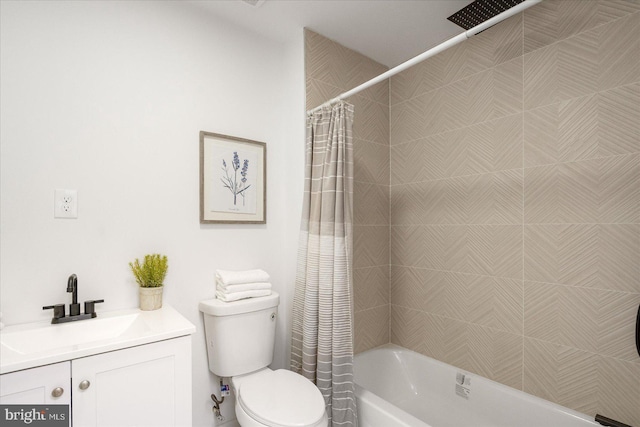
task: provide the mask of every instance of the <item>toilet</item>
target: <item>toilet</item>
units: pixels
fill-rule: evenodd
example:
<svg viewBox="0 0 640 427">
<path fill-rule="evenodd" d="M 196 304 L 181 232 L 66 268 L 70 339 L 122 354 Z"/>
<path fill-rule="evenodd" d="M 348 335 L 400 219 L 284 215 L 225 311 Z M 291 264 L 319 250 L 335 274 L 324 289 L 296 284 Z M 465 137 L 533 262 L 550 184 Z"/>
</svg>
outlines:
<svg viewBox="0 0 640 427">
<path fill-rule="evenodd" d="M 231 385 L 236 397 L 235 411 L 238 422 L 243 427 L 327 427 L 328 421 L 323 398 L 319 390 L 312 382 L 298 374 L 284 369 L 272 370 L 267 367 L 273 361 L 277 312 L 279 301 L 279 295 L 273 291 L 269 296 L 245 299 L 232 302 L 224 302 L 217 299 L 211 299 L 200 302 L 199 307 L 204 316 L 204 320 L 209 370 L 219 377 L 231 378 Z"/>
</svg>

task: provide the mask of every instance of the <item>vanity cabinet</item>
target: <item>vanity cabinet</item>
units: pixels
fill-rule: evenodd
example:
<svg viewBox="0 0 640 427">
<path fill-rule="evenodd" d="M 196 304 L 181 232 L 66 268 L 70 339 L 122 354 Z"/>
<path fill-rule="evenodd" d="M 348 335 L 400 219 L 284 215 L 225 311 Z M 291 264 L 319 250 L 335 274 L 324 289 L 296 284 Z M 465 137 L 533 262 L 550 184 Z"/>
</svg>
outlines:
<svg viewBox="0 0 640 427">
<path fill-rule="evenodd" d="M 93 355 L 59 363 L 3 374 L 0 378 L 0 403 L 5 404 L 71 404 L 71 420 L 74 426 L 82 427 L 171 426 L 191 426 L 191 336 L 183 336 L 152 343 Z"/>
<path fill-rule="evenodd" d="M 71 404 L 71 366 L 70 362 L 62 362 L 54 364 L 11 373 L 5 374 L 0 377 L 0 402 L 3 404 L 31 404 L 35 405 L 56 404 Z"/>
<path fill-rule="evenodd" d="M 130 426 L 148 426 L 152 427 L 171 426 L 191 426 L 191 337 L 187 336 L 78 359 L 72 361 L 72 409 L 74 426 L 90 427 L 113 426 L 123 427 Z"/>
<path fill-rule="evenodd" d="M 37 405 L 60 404 L 69 405 L 71 401 L 71 362 L 68 361 L 10 373 L 0 376 L 0 403 L 8 405 Z"/>
</svg>

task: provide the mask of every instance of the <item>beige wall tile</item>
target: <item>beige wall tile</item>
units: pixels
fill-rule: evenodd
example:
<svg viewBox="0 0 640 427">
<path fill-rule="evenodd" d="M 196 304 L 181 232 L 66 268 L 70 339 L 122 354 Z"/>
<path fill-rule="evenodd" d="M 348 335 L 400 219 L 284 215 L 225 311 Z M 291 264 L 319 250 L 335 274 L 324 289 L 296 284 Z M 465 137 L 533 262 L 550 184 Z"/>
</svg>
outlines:
<svg viewBox="0 0 640 427">
<path fill-rule="evenodd" d="M 439 54 L 426 61 L 421 62 L 394 76 L 390 80 L 390 106 L 435 89 L 441 87 L 445 78 L 444 73 L 445 57 Z"/>
<path fill-rule="evenodd" d="M 370 309 L 355 312 L 354 319 L 354 351 L 356 354 L 390 342 L 389 335 L 389 326 L 390 322 L 389 313 L 389 306 L 386 305 Z"/>
<path fill-rule="evenodd" d="M 524 12 L 524 45 L 525 53 L 535 50 L 574 35 L 638 11 L 640 6 L 636 0 L 606 0 L 594 1 L 572 0 L 545 0 L 545 1 L 529 9 Z"/>
<path fill-rule="evenodd" d="M 348 100 L 354 105 L 354 115 L 353 132 L 360 139 L 389 146 L 389 109 L 388 104 L 383 104 L 364 97 L 355 95 Z"/>
<path fill-rule="evenodd" d="M 492 71 L 493 87 L 493 100 L 492 98 L 493 110 L 490 119 L 495 119 L 522 112 L 524 91 L 523 86 L 523 58 L 520 57 L 496 66 Z"/>
<path fill-rule="evenodd" d="M 598 413 L 631 425 L 638 425 L 640 414 L 637 403 L 640 398 L 640 364 L 599 355 L 570 347 L 529 338 L 524 338 L 524 355 L 526 363 L 524 367 L 524 391 L 533 394 L 587 414 Z"/>
<path fill-rule="evenodd" d="M 443 62 L 443 83 L 444 85 L 464 79 L 470 76 L 486 70 L 494 66 L 494 45 L 492 44 L 493 38 L 491 35 L 484 34 L 478 37 L 467 40 L 471 43 L 463 42 L 458 44 L 440 53 L 441 58 Z"/>
<path fill-rule="evenodd" d="M 390 110 L 390 144 L 392 145 L 404 143 L 423 138 L 426 134 L 425 127 L 425 115 L 424 115 L 426 99 L 424 95 L 422 95 L 394 105 Z"/>
<path fill-rule="evenodd" d="M 389 222 L 389 187 L 386 185 L 380 185 L 358 181 L 354 181 L 354 224 L 361 225 L 383 225 L 388 226 Z"/>
<path fill-rule="evenodd" d="M 558 45 L 554 44 L 537 50 L 524 56 L 524 109 L 527 110 L 558 102 L 560 101 L 558 95 L 560 83 L 558 77 Z"/>
<path fill-rule="evenodd" d="M 425 347 L 426 343 L 424 338 L 425 330 L 425 313 L 418 310 L 409 309 L 402 307 L 396 306 L 392 304 L 391 307 L 390 342 L 420 353 L 425 353 Z"/>
<path fill-rule="evenodd" d="M 414 208 L 418 213 L 419 224 L 462 224 L 466 223 L 466 192 L 465 179 L 459 178 L 452 179 L 440 180 L 422 182 L 408 187 L 416 189 L 417 195 L 414 199 L 416 204 Z"/>
<path fill-rule="evenodd" d="M 513 278 L 522 278 L 522 227 L 514 225 L 451 225 L 409 226 L 395 226 L 391 226 L 391 248 L 392 264 L 418 267 L 439 270 Z"/>
<path fill-rule="evenodd" d="M 518 168 L 522 168 L 522 154 L 523 120 L 520 113 L 473 125 L 465 129 L 464 142 L 466 149 L 466 163 L 465 174 L 473 174 L 499 171 Z"/>
<path fill-rule="evenodd" d="M 386 145 L 374 143 L 361 139 L 356 136 L 354 138 L 354 179 L 358 181 L 374 183 L 381 185 L 388 185 L 390 172 L 389 157 L 389 147 Z"/>
<path fill-rule="evenodd" d="M 391 187 L 391 224 L 519 224 L 522 220 L 522 180 L 521 171 L 514 170 L 501 172 L 463 177 L 429 181 Z"/>
<path fill-rule="evenodd" d="M 636 155 L 603 158 L 586 161 L 543 166 L 525 170 L 525 223 L 629 223 L 638 222 L 640 203 L 640 157 Z"/>
<path fill-rule="evenodd" d="M 392 342 L 463 369 L 504 383 L 515 388 L 522 388 L 522 336 L 492 329 L 441 316 L 392 305 L 392 315 L 391 338 Z"/>
<path fill-rule="evenodd" d="M 640 13 L 636 13 L 627 17 L 605 25 L 597 29 L 599 40 L 598 60 L 600 65 L 598 75 L 598 89 L 604 90 L 640 81 L 640 40 Z"/>
<path fill-rule="evenodd" d="M 471 323 L 494 329 L 508 332 L 518 335 L 522 335 L 523 321 L 523 285 L 521 280 L 498 278 L 499 277 L 467 275 L 465 278 L 467 283 L 465 299 L 467 303 L 463 318 Z"/>
<path fill-rule="evenodd" d="M 635 321 L 640 303 L 640 293 L 633 294 L 618 292 L 606 291 L 600 303 L 598 320 L 599 326 L 597 339 L 598 345 L 598 353 L 602 355 L 608 356 L 627 361 L 638 363 L 638 354 L 634 344 L 635 328 Z"/>
<path fill-rule="evenodd" d="M 354 225 L 354 268 L 361 268 L 365 267 L 389 265 L 389 226 L 385 225 L 381 226 L 359 225 Z"/>
<path fill-rule="evenodd" d="M 640 248 L 639 232 L 640 224 L 531 224 L 524 227 L 524 276 L 526 280 L 637 293 L 640 292 Z"/>
<path fill-rule="evenodd" d="M 597 222 L 599 205 L 598 195 L 599 191 L 598 160 L 581 162 L 565 163 L 528 169 L 524 170 L 524 203 L 525 215 L 524 219 L 526 223 L 592 223 Z"/>
<path fill-rule="evenodd" d="M 472 139 L 469 135 L 472 131 L 473 127 L 467 127 L 427 137 L 430 144 L 428 154 L 432 157 L 435 153 L 434 160 L 436 163 L 436 168 L 434 169 L 437 174 L 437 178 L 450 178 L 469 174 L 468 148 L 467 147 L 468 141 Z"/>
<path fill-rule="evenodd" d="M 502 22 L 484 31 L 482 35 L 490 38 L 493 46 L 493 60 L 494 66 L 522 56 L 523 54 L 523 15 L 519 14 L 509 19 Z"/>
<path fill-rule="evenodd" d="M 593 338 L 599 336 L 599 304 L 606 292 L 598 289 L 590 289 L 532 282 L 525 282 L 525 327 L 524 331 L 525 336 L 577 348 L 594 353 L 598 351 L 598 341 Z"/>
<path fill-rule="evenodd" d="M 521 170 L 510 170 L 508 171 L 470 176 L 466 178 L 466 190 L 468 203 L 466 207 L 467 211 L 466 219 L 468 224 L 521 224 L 523 211 L 523 179 Z"/>
<path fill-rule="evenodd" d="M 390 246 L 391 264 L 395 265 L 420 267 L 424 265 L 424 258 L 427 251 L 433 251 L 434 255 L 437 253 L 437 245 L 433 245 L 433 240 L 429 241 L 428 246 L 425 237 L 424 227 L 417 225 L 406 226 L 396 225 L 390 226 Z"/>
<path fill-rule="evenodd" d="M 388 109 L 390 104 L 389 101 L 389 80 L 384 80 L 368 88 L 361 91 L 360 93 L 349 99 L 350 100 L 358 96 L 363 97 L 377 103 L 384 105 Z M 386 126 L 388 126 L 388 118 L 387 120 Z M 377 77 L 377 74 L 371 77 Z M 385 71 L 381 71 L 380 74 Z M 388 144 L 388 140 L 386 143 Z"/>
<path fill-rule="evenodd" d="M 634 362 L 629 362 L 607 357 L 600 357 L 598 361 L 598 391 L 597 412 L 604 415 L 630 425 L 640 425 L 640 412 L 638 409 L 638 402 L 640 402 L 640 368 L 640 363 Z"/>
<path fill-rule="evenodd" d="M 396 265 L 391 265 L 390 288 L 390 299 L 391 304 L 399 307 L 411 308 L 415 310 L 424 310 L 426 306 L 428 298 L 432 295 L 430 293 L 431 287 L 428 280 L 424 277 L 432 271 L 418 268 Z"/>
<path fill-rule="evenodd" d="M 360 54 L 314 32 L 309 30 L 305 30 L 305 59 L 306 75 L 340 88 L 344 92 L 386 71 L 386 67 Z"/>
<path fill-rule="evenodd" d="M 390 195 L 390 213 L 391 223 L 397 225 L 414 225 L 421 224 L 424 212 L 422 211 L 423 201 L 423 197 L 420 191 L 420 184 L 408 184 L 392 188 Z"/>
<path fill-rule="evenodd" d="M 598 408 L 599 377 L 598 372 L 599 355 L 561 345 L 524 337 L 524 391 L 571 408 L 587 414 L 595 414 Z"/>
<path fill-rule="evenodd" d="M 522 227 L 518 225 L 471 225 L 466 227 L 466 246 L 468 254 L 466 273 L 487 275 L 508 278 L 521 279 L 523 270 L 522 257 L 523 242 L 522 237 Z"/>
<path fill-rule="evenodd" d="M 423 311 L 436 315 L 459 320 L 495 329 L 518 334 L 522 334 L 522 304 L 523 298 L 522 281 L 500 278 L 392 265 L 391 298 L 392 304 Z"/>
<path fill-rule="evenodd" d="M 636 153 L 640 150 L 640 131 L 637 124 L 640 120 L 640 84 L 633 84 L 571 100 L 549 105 L 525 112 L 525 166 L 531 166 L 573 161 L 593 158 Z"/>
<path fill-rule="evenodd" d="M 523 15 L 523 37 L 524 53 L 528 53 L 532 51 L 554 43 L 559 39 L 558 23 L 559 19 L 559 9 L 561 2 L 557 0 L 545 1 L 525 11 Z"/>
<path fill-rule="evenodd" d="M 309 110 L 321 105 L 330 99 L 334 98 L 342 93 L 342 90 L 338 87 L 329 84 L 317 79 L 307 77 L 306 82 L 306 108 Z"/>
<path fill-rule="evenodd" d="M 391 146 L 391 181 L 392 185 L 483 173 L 522 168 L 522 145 L 523 125 L 521 113 L 434 135 L 397 145 Z"/>
<path fill-rule="evenodd" d="M 469 324 L 467 328 L 468 332 L 468 349 L 466 353 L 466 366 L 461 367 L 475 373 L 517 389 L 522 389 L 523 344 L 522 346 L 523 337 L 519 334 L 515 334 L 496 330 L 473 324 Z"/>
<path fill-rule="evenodd" d="M 443 139 L 438 136 L 413 141 L 401 144 L 391 146 L 390 153 L 390 177 L 391 185 L 406 184 L 429 180 L 436 179 L 441 177 L 440 168 L 440 141 Z"/>
<path fill-rule="evenodd" d="M 601 92 L 597 95 L 598 105 L 599 156 L 607 156 L 640 152 L 640 115 L 640 83 L 636 83 Z"/>
<path fill-rule="evenodd" d="M 600 29 L 584 32 L 558 42 L 557 47 L 557 69 L 558 88 L 557 98 L 561 101 L 595 93 L 598 89 L 598 53 L 599 37 Z"/>
<path fill-rule="evenodd" d="M 524 64 L 525 108 L 530 109 L 595 93 L 600 91 L 638 82 L 640 78 L 640 65 L 637 59 L 640 55 L 640 14 L 637 13 L 610 23 L 578 34 L 524 55 Z"/>
<path fill-rule="evenodd" d="M 598 221 L 604 223 L 640 223 L 640 155 L 635 155 L 610 157 L 604 158 L 597 163 L 599 171 L 599 191 L 598 196 L 599 200 Z"/>
<path fill-rule="evenodd" d="M 458 320 L 436 315 L 425 313 L 424 318 L 425 326 L 422 334 L 424 341 L 424 353 L 428 356 L 463 369 L 467 366 L 469 337 L 469 328 L 467 323 Z"/>
<path fill-rule="evenodd" d="M 559 142 L 559 130 L 560 122 L 559 111 L 560 103 L 556 103 L 538 108 L 525 111 L 524 116 L 524 145 L 523 154 L 525 167 L 552 164 L 559 162 L 563 155 Z"/>
<path fill-rule="evenodd" d="M 355 269 L 353 272 L 354 288 L 354 305 L 355 311 L 361 311 L 382 306 L 386 306 L 390 303 L 389 286 L 389 270 L 388 266 L 377 266 Z"/>
</svg>

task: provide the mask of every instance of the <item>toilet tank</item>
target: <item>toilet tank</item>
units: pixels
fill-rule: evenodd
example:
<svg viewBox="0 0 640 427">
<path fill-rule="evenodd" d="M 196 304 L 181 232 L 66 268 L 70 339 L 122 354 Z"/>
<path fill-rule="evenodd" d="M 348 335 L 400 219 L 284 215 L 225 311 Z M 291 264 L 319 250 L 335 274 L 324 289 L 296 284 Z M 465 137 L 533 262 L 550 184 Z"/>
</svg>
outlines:
<svg viewBox="0 0 640 427">
<path fill-rule="evenodd" d="M 207 300 L 200 302 L 199 309 L 203 314 L 209 367 L 210 371 L 220 377 L 229 377 L 246 374 L 266 367 L 272 362 L 275 342 L 275 335 L 277 312 L 279 301 L 279 296 L 275 291 L 269 296 L 226 302 L 216 299 Z"/>
</svg>

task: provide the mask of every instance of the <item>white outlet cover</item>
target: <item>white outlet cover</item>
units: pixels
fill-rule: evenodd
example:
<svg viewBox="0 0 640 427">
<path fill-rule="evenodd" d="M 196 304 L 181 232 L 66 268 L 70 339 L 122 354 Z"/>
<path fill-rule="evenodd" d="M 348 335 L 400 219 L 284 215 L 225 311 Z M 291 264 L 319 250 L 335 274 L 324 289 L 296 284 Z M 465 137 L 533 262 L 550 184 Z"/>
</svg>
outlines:
<svg viewBox="0 0 640 427">
<path fill-rule="evenodd" d="M 56 189 L 54 193 L 54 218 L 77 218 L 77 190 L 63 189 Z"/>
</svg>

